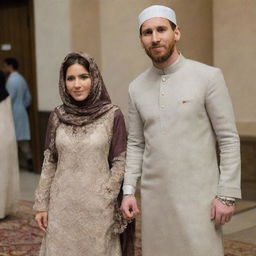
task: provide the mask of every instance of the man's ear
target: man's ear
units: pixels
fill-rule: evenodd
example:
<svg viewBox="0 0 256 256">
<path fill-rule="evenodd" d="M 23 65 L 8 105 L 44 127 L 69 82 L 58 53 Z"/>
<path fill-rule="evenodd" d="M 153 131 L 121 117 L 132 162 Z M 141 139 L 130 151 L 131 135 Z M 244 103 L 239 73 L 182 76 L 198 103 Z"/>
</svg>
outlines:
<svg viewBox="0 0 256 256">
<path fill-rule="evenodd" d="M 177 25 L 174 31 L 175 41 L 179 41 L 181 37 L 180 27 L 178 26 Z"/>
<path fill-rule="evenodd" d="M 142 41 L 142 36 L 141 35 L 139 36 L 141 47 L 142 48 L 144 49 L 145 48 L 144 45 Z"/>
</svg>

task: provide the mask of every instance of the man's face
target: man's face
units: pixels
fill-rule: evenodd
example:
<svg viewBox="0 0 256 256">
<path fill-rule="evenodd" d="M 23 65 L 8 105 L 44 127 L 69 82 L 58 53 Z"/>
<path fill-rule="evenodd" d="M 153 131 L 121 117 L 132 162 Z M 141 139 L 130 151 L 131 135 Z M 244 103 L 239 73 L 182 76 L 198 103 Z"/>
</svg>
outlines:
<svg viewBox="0 0 256 256">
<path fill-rule="evenodd" d="M 162 63 L 168 60 L 172 54 L 175 48 L 176 41 L 180 40 L 180 32 L 178 27 L 173 31 L 170 24 L 169 20 L 162 18 L 151 18 L 143 23 L 141 30 L 142 33 L 140 37 L 141 43 L 147 54 L 152 60 L 155 63 Z"/>
<path fill-rule="evenodd" d="M 3 61 L 2 70 L 7 77 L 11 72 L 12 66 L 8 65 L 5 61 L 4 63 Z"/>
</svg>

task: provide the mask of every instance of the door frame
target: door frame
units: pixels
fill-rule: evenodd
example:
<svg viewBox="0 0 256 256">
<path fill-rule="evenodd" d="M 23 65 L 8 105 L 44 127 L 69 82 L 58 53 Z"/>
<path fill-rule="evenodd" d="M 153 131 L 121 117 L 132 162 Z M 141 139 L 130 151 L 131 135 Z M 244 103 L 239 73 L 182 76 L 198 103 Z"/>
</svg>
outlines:
<svg viewBox="0 0 256 256">
<path fill-rule="evenodd" d="M 31 74 L 33 86 L 31 88 L 32 101 L 33 101 L 29 111 L 30 118 L 31 136 L 31 143 L 33 158 L 33 166 L 34 172 L 41 173 L 40 145 L 39 123 L 38 116 L 38 105 L 37 88 L 36 65 L 36 56 L 35 37 L 35 33 L 34 10 L 34 0 L 27 0 L 28 8 L 28 22 L 30 27 L 29 32 L 30 30 L 30 36 L 29 34 L 31 46 Z"/>
</svg>

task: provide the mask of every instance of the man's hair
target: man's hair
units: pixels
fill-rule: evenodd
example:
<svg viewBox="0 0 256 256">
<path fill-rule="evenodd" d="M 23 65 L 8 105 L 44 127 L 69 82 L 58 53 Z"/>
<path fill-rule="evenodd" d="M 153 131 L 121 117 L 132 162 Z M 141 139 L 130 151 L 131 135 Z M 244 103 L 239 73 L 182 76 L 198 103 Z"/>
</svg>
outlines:
<svg viewBox="0 0 256 256">
<path fill-rule="evenodd" d="M 5 58 L 4 61 L 7 65 L 11 65 L 12 66 L 14 70 L 18 70 L 19 66 L 19 64 L 17 60 L 17 59 L 9 57 L 10 58 Z"/>
<path fill-rule="evenodd" d="M 173 31 L 176 29 L 176 25 L 172 22 L 169 20 L 168 20 Z M 140 37 L 142 34 L 142 27 L 143 23 L 140 28 Z"/>
</svg>

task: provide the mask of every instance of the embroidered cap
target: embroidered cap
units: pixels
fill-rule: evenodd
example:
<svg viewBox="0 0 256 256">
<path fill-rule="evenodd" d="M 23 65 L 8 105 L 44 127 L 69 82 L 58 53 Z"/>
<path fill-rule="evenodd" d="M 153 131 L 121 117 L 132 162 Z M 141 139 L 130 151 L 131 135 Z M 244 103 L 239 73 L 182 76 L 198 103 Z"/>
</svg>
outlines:
<svg viewBox="0 0 256 256">
<path fill-rule="evenodd" d="M 157 17 L 165 18 L 169 20 L 175 24 L 176 26 L 177 24 L 176 19 L 176 15 L 174 11 L 172 9 L 165 6 L 159 5 L 153 5 L 145 9 L 140 13 L 138 18 L 139 20 L 139 29 L 143 23 L 147 20 Z"/>
</svg>

